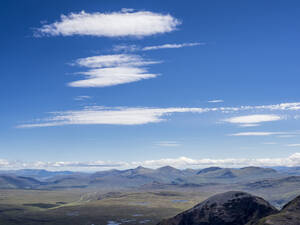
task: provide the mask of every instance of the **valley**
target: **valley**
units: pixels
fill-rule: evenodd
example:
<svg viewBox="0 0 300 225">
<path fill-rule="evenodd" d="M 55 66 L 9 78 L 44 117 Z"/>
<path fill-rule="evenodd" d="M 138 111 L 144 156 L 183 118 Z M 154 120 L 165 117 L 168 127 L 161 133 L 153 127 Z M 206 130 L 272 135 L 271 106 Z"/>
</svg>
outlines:
<svg viewBox="0 0 300 225">
<path fill-rule="evenodd" d="M 3 171 L 0 175 L 0 224 L 15 225 L 23 224 L 30 225 L 50 224 L 57 225 L 85 225 L 144 224 L 155 225 L 163 219 L 169 218 L 196 205 L 214 194 L 230 191 L 244 191 L 262 197 L 279 209 L 285 204 L 300 194 L 300 176 L 283 172 L 270 168 L 248 167 L 239 169 L 219 168 L 208 168 L 196 170 L 179 170 L 168 166 L 156 169 L 150 169 L 142 167 L 126 170 L 113 170 L 90 173 L 67 172 L 58 174 L 50 171 Z"/>
</svg>

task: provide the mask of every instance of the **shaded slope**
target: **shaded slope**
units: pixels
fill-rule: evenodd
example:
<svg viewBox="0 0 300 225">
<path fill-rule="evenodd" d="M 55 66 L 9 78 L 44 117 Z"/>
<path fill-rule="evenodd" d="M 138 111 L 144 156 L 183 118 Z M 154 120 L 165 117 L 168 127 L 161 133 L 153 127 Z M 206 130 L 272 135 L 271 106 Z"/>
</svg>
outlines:
<svg viewBox="0 0 300 225">
<path fill-rule="evenodd" d="M 3 189 L 33 189 L 43 184 L 43 183 L 33 178 L 28 177 L 16 176 L 5 175 L 1 175 L 0 178 L 0 188 Z"/>
<path fill-rule="evenodd" d="M 264 217 L 278 212 L 276 209 L 263 199 L 243 192 L 238 192 L 232 191 L 213 196 L 189 210 L 182 213 L 170 219 L 162 221 L 159 225 L 247 225 L 252 225 L 260 219 Z"/>
<path fill-rule="evenodd" d="M 260 220 L 256 225 L 300 225 L 300 195 L 293 200 L 286 204 L 278 214 L 272 215 L 267 217 Z"/>
</svg>

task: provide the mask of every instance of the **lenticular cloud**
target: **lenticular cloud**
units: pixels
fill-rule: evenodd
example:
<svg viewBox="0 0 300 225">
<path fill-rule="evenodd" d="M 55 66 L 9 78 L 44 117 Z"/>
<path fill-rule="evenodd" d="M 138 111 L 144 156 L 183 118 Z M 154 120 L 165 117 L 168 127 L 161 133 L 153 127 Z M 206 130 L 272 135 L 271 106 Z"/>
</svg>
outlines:
<svg viewBox="0 0 300 225">
<path fill-rule="evenodd" d="M 35 35 L 40 36 L 46 35 L 53 36 L 58 36 L 60 35 L 65 36 L 82 35 L 99 36 L 112 37 L 131 36 L 142 37 L 174 31 L 180 23 L 180 21 L 168 14 L 155 13 L 148 11 L 141 11 L 123 10 L 119 12 L 107 13 L 87 13 L 83 11 L 79 13 L 71 13 L 68 15 L 61 15 L 61 20 L 50 24 L 44 24 L 41 28 L 37 29 Z"/>
<path fill-rule="evenodd" d="M 111 86 L 139 81 L 144 79 L 155 78 L 158 74 L 149 73 L 147 68 L 145 68 L 142 66 L 158 63 L 160 62 L 146 60 L 141 57 L 137 55 L 123 54 L 117 54 L 113 55 L 102 55 L 90 57 L 79 59 L 76 61 L 75 65 L 88 68 L 88 71 L 78 72 L 85 77 L 83 79 L 71 82 L 68 86 L 77 87 L 104 87 Z"/>
</svg>

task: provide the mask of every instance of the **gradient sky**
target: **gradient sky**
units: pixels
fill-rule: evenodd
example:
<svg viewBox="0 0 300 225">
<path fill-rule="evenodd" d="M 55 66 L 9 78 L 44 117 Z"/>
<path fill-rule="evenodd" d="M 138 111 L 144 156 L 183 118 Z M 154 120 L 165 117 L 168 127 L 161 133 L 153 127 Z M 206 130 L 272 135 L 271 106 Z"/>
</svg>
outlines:
<svg viewBox="0 0 300 225">
<path fill-rule="evenodd" d="M 61 162 L 58 167 L 67 162 L 74 167 L 74 162 L 87 167 L 115 167 L 127 167 L 138 165 L 154 166 L 168 164 L 180 167 L 203 166 L 201 159 L 220 160 L 215 163 L 210 160 L 206 165 L 232 166 L 243 159 L 253 159 L 242 164 L 273 165 L 300 165 L 300 94 L 299 90 L 300 74 L 300 41 L 300 2 L 279 0 L 225 1 L 183 1 L 97 0 L 81 1 L 77 0 L 51 1 L 29 0 L 25 1 L 5 0 L 0 3 L 1 48 L 0 87 L 1 108 L 0 127 L 0 168 L 47 167 L 45 162 Z M 223 159 L 232 159 L 228 165 L 224 163 Z"/>
</svg>

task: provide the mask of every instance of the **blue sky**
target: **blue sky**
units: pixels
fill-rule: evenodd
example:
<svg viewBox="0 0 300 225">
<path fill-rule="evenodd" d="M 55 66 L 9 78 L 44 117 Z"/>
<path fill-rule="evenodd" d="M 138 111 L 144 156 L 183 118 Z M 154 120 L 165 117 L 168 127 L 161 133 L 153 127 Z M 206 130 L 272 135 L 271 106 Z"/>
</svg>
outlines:
<svg viewBox="0 0 300 225">
<path fill-rule="evenodd" d="M 298 165 L 300 161 L 300 107 L 299 84 L 300 80 L 299 51 L 300 22 L 299 1 L 178 1 L 140 1 L 136 0 L 120 1 L 45 1 L 29 0 L 25 2 L 11 0 L 1 2 L 1 82 L 0 94 L 2 104 L 0 122 L 0 164 L 2 169 L 27 167 L 57 169 L 83 169 L 123 168 L 141 165 L 153 167 L 169 164 L 178 167 L 202 167 L 212 165 L 231 166 L 254 165 Z"/>
</svg>

